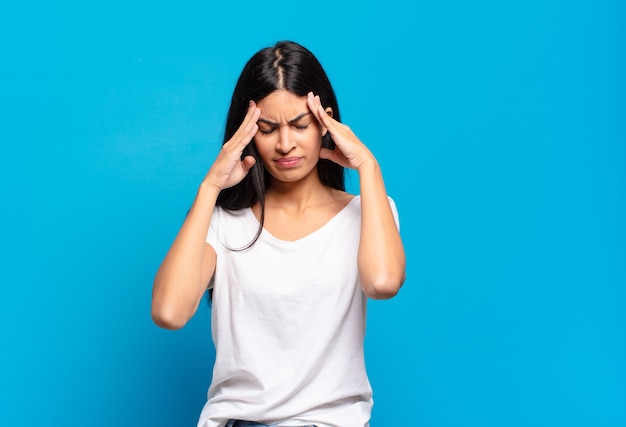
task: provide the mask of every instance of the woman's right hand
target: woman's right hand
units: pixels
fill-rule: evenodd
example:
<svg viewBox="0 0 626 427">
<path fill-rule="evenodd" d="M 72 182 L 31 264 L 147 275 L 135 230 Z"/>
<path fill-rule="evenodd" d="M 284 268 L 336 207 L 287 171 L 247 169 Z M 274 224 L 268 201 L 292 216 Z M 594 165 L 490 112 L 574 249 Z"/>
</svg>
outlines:
<svg viewBox="0 0 626 427">
<path fill-rule="evenodd" d="M 253 156 L 246 156 L 242 159 L 241 157 L 244 149 L 251 141 L 258 129 L 257 122 L 260 116 L 261 111 L 256 105 L 255 101 L 250 101 L 248 110 L 242 123 L 231 139 L 224 144 L 217 157 L 206 176 L 204 182 L 215 187 L 218 192 L 226 188 L 232 187 L 242 181 L 256 161 Z"/>
</svg>

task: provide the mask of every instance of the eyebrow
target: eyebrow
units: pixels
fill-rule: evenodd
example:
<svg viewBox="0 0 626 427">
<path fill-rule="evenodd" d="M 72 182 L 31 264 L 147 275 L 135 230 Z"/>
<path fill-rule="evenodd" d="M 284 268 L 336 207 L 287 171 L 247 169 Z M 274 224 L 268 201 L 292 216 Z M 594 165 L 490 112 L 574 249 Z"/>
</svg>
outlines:
<svg viewBox="0 0 626 427">
<path fill-rule="evenodd" d="M 313 114 L 309 111 L 300 114 L 294 118 L 288 121 L 288 124 L 292 124 L 299 121 L 300 120 L 310 114 Z M 279 123 L 267 119 L 261 118 L 259 118 L 258 121 L 272 126 L 279 126 Z"/>
</svg>

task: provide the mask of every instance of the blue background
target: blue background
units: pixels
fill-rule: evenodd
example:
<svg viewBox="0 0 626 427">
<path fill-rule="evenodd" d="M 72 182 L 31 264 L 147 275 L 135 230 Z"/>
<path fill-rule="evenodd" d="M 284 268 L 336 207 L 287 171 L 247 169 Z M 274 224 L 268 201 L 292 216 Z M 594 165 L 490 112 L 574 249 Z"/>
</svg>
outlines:
<svg viewBox="0 0 626 427">
<path fill-rule="evenodd" d="M 375 398 L 372 426 L 412 425 L 419 426 L 626 426 L 626 7 L 620 1 L 443 1 L 437 2 L 190 2 L 5 2 L 0 8 L 0 165 L 2 247 L 0 261 L 0 426 L 192 426 L 205 400 L 213 360 L 208 307 L 204 306 L 182 331 L 159 330 L 150 320 L 151 281 L 220 145 L 230 93 L 245 61 L 257 50 L 285 38 L 308 46 L 325 66 L 336 89 L 344 119 L 371 148 L 382 165 L 389 193 L 398 203 L 408 260 L 408 280 L 395 300 L 370 302 L 366 352 Z"/>
</svg>

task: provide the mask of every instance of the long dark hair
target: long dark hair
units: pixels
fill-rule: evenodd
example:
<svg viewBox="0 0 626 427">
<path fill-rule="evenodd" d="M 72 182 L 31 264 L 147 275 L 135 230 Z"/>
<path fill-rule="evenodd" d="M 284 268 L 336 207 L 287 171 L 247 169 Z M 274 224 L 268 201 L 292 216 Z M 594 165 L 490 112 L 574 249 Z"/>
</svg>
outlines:
<svg viewBox="0 0 626 427">
<path fill-rule="evenodd" d="M 320 96 L 322 107 L 332 107 L 334 119 L 340 121 L 340 113 L 335 94 L 327 75 L 316 57 L 306 48 L 294 42 L 282 41 L 271 47 L 264 48 L 255 54 L 246 64 L 235 87 L 232 97 L 225 128 L 224 143 L 230 139 L 240 126 L 245 116 L 250 100 L 258 102 L 276 90 L 285 89 L 299 96 L 305 96 L 310 92 Z M 253 140 L 245 149 L 243 155 L 251 155 L 256 159 L 256 163 L 245 177 L 239 184 L 221 191 L 215 204 L 231 210 L 236 210 L 250 207 L 259 201 L 261 210 L 260 226 L 256 236 L 246 248 L 250 247 L 258 238 L 262 230 L 265 216 L 265 195 L 270 183 L 269 175 L 264 167 Z M 344 167 L 325 159 L 320 159 L 317 166 L 319 177 L 322 184 L 328 187 L 345 191 Z M 331 149 L 336 148 L 329 131 L 322 138 L 322 146 Z"/>
</svg>

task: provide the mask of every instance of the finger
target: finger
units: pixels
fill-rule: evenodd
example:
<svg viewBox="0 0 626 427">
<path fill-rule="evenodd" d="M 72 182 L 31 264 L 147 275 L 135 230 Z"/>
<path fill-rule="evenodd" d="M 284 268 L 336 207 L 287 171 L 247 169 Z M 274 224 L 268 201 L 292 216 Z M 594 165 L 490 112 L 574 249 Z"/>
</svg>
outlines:
<svg viewBox="0 0 626 427">
<path fill-rule="evenodd" d="M 244 146 L 248 144 L 257 132 L 258 128 L 257 122 L 261 112 L 256 106 L 253 100 L 249 102 L 249 107 L 242 123 L 233 136 L 237 146 Z"/>
<path fill-rule="evenodd" d="M 325 110 L 321 102 L 319 95 L 315 97 L 317 101 L 319 114 L 322 119 L 323 124 L 328 128 L 329 126 L 333 126 L 339 123 L 339 122 L 334 119 L 329 113 L 329 112 Z"/>
<path fill-rule="evenodd" d="M 246 113 L 242 122 L 242 125 L 245 126 L 250 123 L 253 116 L 256 110 L 256 105 L 254 101 L 250 100 L 249 103 Z"/>
<path fill-rule="evenodd" d="M 251 133 L 253 136 L 256 131 L 256 124 L 261 113 L 260 109 L 256 107 L 256 103 L 252 99 L 249 103 L 249 107 L 243 121 L 241 128 L 243 128 L 245 136 Z"/>
<path fill-rule="evenodd" d="M 256 162 L 256 159 L 252 156 L 245 156 L 242 160 L 242 167 L 245 175 L 246 174 L 247 174 L 249 170 L 253 167 Z"/>
<path fill-rule="evenodd" d="M 311 91 L 307 95 L 307 105 L 318 121 L 321 124 L 327 128 L 325 120 L 329 117 L 323 107 L 321 103 L 320 97 L 315 95 Z"/>
<path fill-rule="evenodd" d="M 338 150 L 331 150 L 323 147 L 320 151 L 320 159 L 324 159 L 329 160 L 343 167 L 349 168 L 349 165 L 345 158 Z"/>
<path fill-rule="evenodd" d="M 331 150 L 323 147 L 320 151 L 320 157 L 321 159 L 325 159 L 333 161 L 336 163 L 336 160 L 337 154 L 335 150 Z"/>
<path fill-rule="evenodd" d="M 251 115 L 250 120 L 250 124 L 255 125 L 256 125 L 257 122 L 260 116 L 261 112 L 260 107 L 259 109 L 254 101 L 250 101 L 250 105 L 249 112 Z"/>
</svg>

